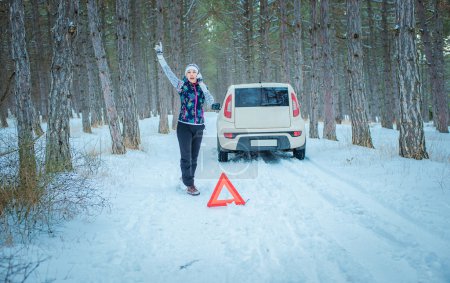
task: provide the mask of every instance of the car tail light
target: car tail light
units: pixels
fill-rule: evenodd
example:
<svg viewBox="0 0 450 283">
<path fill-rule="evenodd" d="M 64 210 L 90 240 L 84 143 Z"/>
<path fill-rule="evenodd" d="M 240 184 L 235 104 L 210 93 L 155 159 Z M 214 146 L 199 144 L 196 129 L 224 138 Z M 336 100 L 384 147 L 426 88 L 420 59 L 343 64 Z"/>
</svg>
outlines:
<svg viewBox="0 0 450 283">
<path fill-rule="evenodd" d="M 230 94 L 227 98 L 225 102 L 224 113 L 224 115 L 225 117 L 230 119 L 232 116 L 232 95 Z"/>
<path fill-rule="evenodd" d="M 234 137 L 233 133 L 224 133 L 224 137 L 230 139 L 234 138 Z"/>
<path fill-rule="evenodd" d="M 293 104 L 293 117 L 297 117 L 299 115 L 300 111 L 299 105 L 295 93 L 291 93 L 291 96 Z"/>
<path fill-rule="evenodd" d="M 294 131 L 293 134 L 294 138 L 295 137 L 301 136 L 302 132 L 300 131 Z"/>
</svg>

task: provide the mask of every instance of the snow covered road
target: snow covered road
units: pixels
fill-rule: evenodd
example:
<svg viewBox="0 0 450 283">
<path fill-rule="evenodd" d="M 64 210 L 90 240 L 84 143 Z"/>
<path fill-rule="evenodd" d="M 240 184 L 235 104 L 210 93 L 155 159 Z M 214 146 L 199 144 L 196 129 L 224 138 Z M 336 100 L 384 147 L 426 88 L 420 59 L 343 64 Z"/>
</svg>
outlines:
<svg viewBox="0 0 450 283">
<path fill-rule="evenodd" d="M 397 131 L 383 129 L 376 124 L 371 129 L 376 150 L 351 145 L 351 130 L 349 125 L 338 125 L 337 132 L 339 142 L 307 139 L 306 160 L 300 161 L 293 158 L 291 153 L 262 153 L 257 156 L 232 156 L 230 163 L 218 165 L 215 146 L 215 113 L 208 113 L 208 122 L 199 167 L 197 182 L 202 194 L 198 197 L 188 196 L 179 189 L 179 153 L 175 134 L 157 135 L 157 119 L 141 120 L 142 151 L 129 151 L 125 156 L 114 156 L 109 153 L 107 126 L 96 130 L 92 136 L 80 133 L 80 120 L 73 121 L 72 134 L 75 146 L 91 144 L 102 151 L 103 166 L 97 182 L 111 202 L 111 209 L 90 220 L 76 219 L 67 224 L 55 238 L 42 237 L 39 244 L 41 250 L 51 257 L 33 276 L 35 281 L 54 280 L 58 282 L 450 282 L 450 137 L 426 128 L 427 145 L 432 159 L 421 161 L 403 159 L 397 156 Z M 226 173 L 242 197 L 248 201 L 246 205 L 215 208 L 207 208 L 207 204 L 222 170 Z M 101 141 L 101 150 L 98 142 L 90 142 L 93 138 Z"/>
</svg>

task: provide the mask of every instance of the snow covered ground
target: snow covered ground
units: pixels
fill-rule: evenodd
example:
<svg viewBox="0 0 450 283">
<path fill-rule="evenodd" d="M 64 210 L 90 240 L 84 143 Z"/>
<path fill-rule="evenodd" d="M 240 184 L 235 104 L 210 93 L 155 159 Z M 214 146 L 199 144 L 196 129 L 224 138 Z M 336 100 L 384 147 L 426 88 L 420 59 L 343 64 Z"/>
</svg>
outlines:
<svg viewBox="0 0 450 283">
<path fill-rule="evenodd" d="M 35 245 L 48 258 L 29 279 L 33 282 L 51 281 L 60 282 L 450 282 L 450 134 L 438 134 L 430 125 L 425 128 L 426 144 L 430 159 L 419 161 L 398 157 L 398 131 L 382 129 L 378 123 L 370 127 L 375 150 L 351 145 L 351 125 L 337 125 L 338 142 L 319 139 L 307 139 L 306 160 L 295 160 L 290 152 L 264 153 L 252 157 L 231 155 L 231 162 L 222 165 L 217 162 L 215 130 L 216 113 L 207 113 L 207 124 L 199 162 L 196 183 L 202 194 L 196 198 L 179 190 L 179 152 L 175 132 L 163 136 L 157 133 L 158 120 L 154 118 L 141 121 L 142 151 L 129 151 L 123 156 L 111 155 L 108 127 L 94 129 L 91 135 L 82 133 L 80 119 L 72 120 L 72 144 L 79 149 L 100 152 L 103 164 L 96 181 L 111 203 L 111 209 L 87 221 L 84 217 L 70 221 L 52 239 L 43 234 Z M 243 206 L 232 205 L 216 208 L 206 207 L 221 172 L 225 172 L 247 204 Z"/>
</svg>

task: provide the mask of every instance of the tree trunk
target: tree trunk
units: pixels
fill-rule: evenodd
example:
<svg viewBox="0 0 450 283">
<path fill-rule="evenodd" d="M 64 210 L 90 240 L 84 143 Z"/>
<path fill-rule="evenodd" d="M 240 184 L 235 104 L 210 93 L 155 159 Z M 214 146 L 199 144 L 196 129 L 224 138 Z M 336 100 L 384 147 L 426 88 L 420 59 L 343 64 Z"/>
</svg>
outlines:
<svg viewBox="0 0 450 283">
<path fill-rule="evenodd" d="M 144 52 L 147 63 L 148 62 L 146 75 L 147 75 L 146 83 L 148 90 L 148 99 L 150 107 L 150 116 L 156 116 L 157 111 L 158 81 L 158 77 L 159 73 L 158 66 L 159 64 L 157 58 L 153 52 L 149 56 L 149 52 Z M 148 47 L 152 49 L 158 40 L 156 32 L 156 27 L 155 20 L 157 17 L 158 12 L 156 9 L 156 0 L 151 0 L 149 4 L 149 9 L 148 14 L 150 15 L 150 19 L 148 24 L 150 27 L 149 36 L 151 45 Z M 184 42 L 180 45 L 183 46 Z M 181 60 L 184 62 L 186 60 Z"/>
<path fill-rule="evenodd" d="M 319 71 L 320 66 L 319 61 L 319 33 L 318 29 L 319 21 L 317 14 L 317 0 L 311 0 L 311 40 L 311 75 L 312 73 L 311 86 L 310 111 L 309 136 L 311 138 L 319 138 L 318 127 L 318 103 L 320 78 Z"/>
<path fill-rule="evenodd" d="M 181 20 L 182 16 L 181 12 L 181 8 L 183 5 L 183 1 L 179 0 L 171 0 L 171 13 L 173 16 L 171 20 L 173 27 L 171 31 L 172 52 L 174 65 L 173 70 L 175 74 L 179 75 L 182 71 L 181 70 L 181 61 L 180 63 L 181 55 L 181 42 L 180 38 L 181 28 Z M 175 130 L 177 129 L 178 121 L 178 115 L 181 105 L 180 96 L 172 87 L 171 92 L 173 95 L 173 104 L 172 108 L 173 110 L 172 125 L 172 129 Z"/>
<path fill-rule="evenodd" d="M 70 137 L 70 120 L 69 116 L 71 110 L 69 106 L 70 90 L 73 74 L 74 41 L 77 33 L 78 11 L 79 6 L 77 1 L 62 0 L 59 4 L 57 17 L 55 25 L 52 30 L 53 32 L 54 45 L 52 65 L 52 81 L 49 102 L 50 107 L 46 141 L 46 170 L 49 172 L 55 172 L 68 171 L 72 170 L 72 164 L 69 137 Z"/>
<path fill-rule="evenodd" d="M 47 69 L 47 57 L 46 59 L 47 52 L 45 52 L 46 48 L 44 48 L 44 39 L 42 35 L 41 28 L 39 13 L 39 1 L 32 1 L 32 13 L 33 27 L 35 42 L 36 49 L 37 69 L 37 77 L 39 90 L 40 104 L 40 111 L 44 121 L 47 121 L 48 113 L 48 99 L 49 88 L 50 84 Z"/>
<path fill-rule="evenodd" d="M 347 16 L 348 58 L 348 71 L 351 114 L 352 132 L 352 144 L 373 148 L 370 132 L 367 114 L 367 104 L 364 91 L 366 90 L 364 82 L 364 78 L 363 55 L 361 43 L 361 24 L 359 3 L 358 0 L 347 0 Z"/>
<path fill-rule="evenodd" d="M 377 69 L 377 65 L 375 61 L 377 49 L 375 40 L 376 36 L 374 26 L 374 18 L 372 6 L 372 0 L 366 0 L 367 5 L 367 9 L 368 27 L 369 31 L 367 34 L 367 53 L 364 53 L 364 63 L 367 71 L 365 75 L 367 76 L 366 83 L 366 90 L 367 94 L 366 97 L 368 100 L 368 115 L 370 120 L 376 121 L 376 118 L 379 114 L 379 101 L 377 87 L 377 78 L 379 73 Z"/>
<path fill-rule="evenodd" d="M 142 27 L 145 24 L 142 19 L 144 4 L 140 1 L 131 1 L 130 6 L 132 13 L 131 17 L 132 27 L 131 29 L 132 33 L 132 38 L 131 40 L 133 48 L 133 60 L 135 68 L 136 86 L 136 93 L 137 99 L 140 103 L 137 104 L 138 117 L 141 119 L 146 118 L 145 110 L 148 108 L 149 102 L 147 98 L 146 77 L 146 68 L 147 64 L 144 52 L 144 40 L 149 42 L 150 41 L 148 37 L 143 35 L 146 33 Z"/>
<path fill-rule="evenodd" d="M 420 110 L 421 100 L 421 87 L 419 79 L 418 69 L 417 52 L 415 40 L 415 28 L 414 0 L 396 0 L 396 6 L 397 32 L 396 36 L 398 52 L 397 53 L 397 59 L 399 68 L 398 77 L 400 97 L 400 126 L 399 149 L 400 156 L 408 158 L 421 159 L 428 158 L 425 145 L 425 138 L 423 128 L 423 122 Z"/>
<path fill-rule="evenodd" d="M 434 14 L 433 16 L 435 24 L 435 27 L 433 35 L 433 53 L 435 57 L 435 65 L 436 71 L 435 88 L 434 86 L 435 92 L 437 105 L 436 112 L 436 127 L 439 132 L 444 133 L 449 133 L 448 127 L 449 123 L 449 113 L 448 94 L 445 89 L 445 73 L 444 46 L 444 37 L 445 37 L 442 18 L 439 5 L 439 0 L 433 0 L 434 10 Z"/>
<path fill-rule="evenodd" d="M 8 128 L 7 116 L 8 114 L 7 99 L 10 95 L 11 84 L 13 83 L 13 77 L 15 74 L 15 72 L 11 73 L 14 75 L 9 76 L 10 70 L 8 70 L 8 65 L 7 63 L 10 59 L 9 52 L 7 52 L 10 43 L 8 39 L 10 36 L 10 32 L 8 31 L 9 23 L 8 24 L 9 18 L 7 10 L 10 10 L 6 7 L 10 3 L 5 3 L 5 13 L 7 16 L 0 18 L 0 86 L 0 127 L 4 128 Z"/>
<path fill-rule="evenodd" d="M 335 92 L 334 87 L 335 89 L 334 67 L 333 60 L 331 52 L 331 45 L 329 33 L 329 5 L 328 0 L 322 0 L 320 8 L 321 14 L 322 40 L 322 55 L 323 65 L 324 101 L 324 119 L 323 138 L 331 140 L 337 140 L 336 135 L 336 129 L 334 105 L 334 98 L 333 96 Z"/>
<path fill-rule="evenodd" d="M 301 0 L 294 0 L 294 13 L 295 17 L 294 24 L 294 43 L 294 74 L 295 72 L 294 81 L 294 89 L 296 93 L 298 99 L 300 103 L 302 118 L 305 119 L 307 118 L 307 111 L 304 111 L 303 108 L 306 104 L 306 100 L 304 96 L 303 79 L 303 63 L 302 40 L 302 31 L 303 27 L 302 23 L 301 6 Z"/>
<path fill-rule="evenodd" d="M 19 186 L 23 189 L 35 189 L 37 184 L 36 175 L 36 164 L 33 139 L 31 93 L 30 65 L 26 45 L 25 37 L 24 14 L 24 6 L 22 0 L 11 0 L 10 11 L 10 20 L 12 39 L 12 57 L 15 63 L 16 93 L 15 93 L 17 108 L 17 125 L 19 156 Z"/>
<path fill-rule="evenodd" d="M 391 61 L 390 46 L 390 39 L 389 35 L 390 33 L 388 25 L 388 0 L 383 0 L 382 7 L 382 27 L 383 57 L 384 67 L 383 74 L 384 82 L 383 101 L 381 109 L 381 123 L 382 127 L 389 129 L 393 129 L 394 115 L 393 102 L 395 94 L 393 90 L 392 79 L 391 75 L 392 71 Z"/>
<path fill-rule="evenodd" d="M 90 103 L 91 123 L 91 127 L 98 127 L 103 125 L 103 116 L 102 112 L 104 101 L 102 97 L 102 92 L 99 85 L 99 78 L 98 69 L 94 62 L 95 58 L 95 54 L 93 49 L 92 40 L 90 40 L 89 35 L 90 34 L 88 26 L 86 26 L 86 32 L 85 55 L 84 59 L 85 61 L 88 83 L 87 88 L 87 95 L 90 99 L 89 105 Z"/>
<path fill-rule="evenodd" d="M 448 97 L 445 92 L 444 69 L 443 44 L 443 24 L 439 13 L 438 0 L 432 0 L 433 6 L 432 30 L 429 29 L 426 17 L 424 4 L 424 0 L 417 0 L 418 15 L 421 26 L 421 34 L 422 38 L 429 71 L 432 98 L 433 112 L 433 117 L 437 130 L 442 133 L 448 133 Z"/>
<path fill-rule="evenodd" d="M 136 103 L 136 92 L 135 71 L 132 56 L 132 47 L 130 39 L 130 23 L 129 18 L 130 8 L 130 4 L 129 0 L 116 0 L 116 9 L 118 22 L 117 25 L 118 51 L 119 63 L 120 97 L 122 98 L 123 110 L 123 132 L 124 144 L 127 148 L 134 149 L 139 149 L 140 141 L 140 134 Z"/>
<path fill-rule="evenodd" d="M 159 96 L 158 103 L 158 109 L 160 117 L 159 122 L 159 133 L 166 134 L 170 132 L 168 121 L 168 94 L 165 87 L 162 81 L 165 76 L 161 68 L 159 68 L 158 77 L 161 78 L 158 82 L 158 87 L 159 91 L 158 92 Z M 157 0 L 157 34 L 158 42 L 163 40 L 163 31 L 164 27 L 163 23 L 164 21 L 163 0 Z"/>
<path fill-rule="evenodd" d="M 260 81 L 265 82 L 269 81 L 269 74 L 271 66 L 270 63 L 270 47 L 269 36 L 271 23 L 268 4 L 268 0 L 260 0 L 260 49 L 259 47 L 260 55 Z"/>
<path fill-rule="evenodd" d="M 254 12 L 253 5 L 254 0 L 245 0 L 244 3 L 244 23 L 243 23 L 245 38 L 244 54 L 245 66 L 245 79 L 250 82 L 253 82 L 254 75 L 253 64 L 253 54 L 252 50 L 253 42 L 253 16 Z"/>
<path fill-rule="evenodd" d="M 88 56 L 86 48 L 86 42 L 88 38 L 86 25 L 87 21 L 86 7 L 85 2 L 81 2 L 78 13 L 79 17 L 77 31 L 77 37 L 75 42 L 74 67 L 74 77 L 72 90 L 74 91 L 72 97 L 78 96 L 80 101 L 83 133 L 92 133 L 90 121 L 90 103 L 88 78 L 87 75 L 86 56 Z"/>
<path fill-rule="evenodd" d="M 112 154 L 125 154 L 126 150 L 123 144 L 123 140 L 120 131 L 120 126 L 114 99 L 113 86 L 111 80 L 111 76 L 105 53 L 101 31 L 99 27 L 99 20 L 96 2 L 96 0 L 88 0 L 88 12 L 90 32 L 96 60 L 99 72 L 103 95 L 106 107 L 109 128 L 112 140 Z"/>
<path fill-rule="evenodd" d="M 283 83 L 290 83 L 290 66 L 288 41 L 287 22 L 288 21 L 287 16 L 286 0 L 279 0 L 280 22 L 280 37 L 281 59 L 281 75 Z"/>
</svg>

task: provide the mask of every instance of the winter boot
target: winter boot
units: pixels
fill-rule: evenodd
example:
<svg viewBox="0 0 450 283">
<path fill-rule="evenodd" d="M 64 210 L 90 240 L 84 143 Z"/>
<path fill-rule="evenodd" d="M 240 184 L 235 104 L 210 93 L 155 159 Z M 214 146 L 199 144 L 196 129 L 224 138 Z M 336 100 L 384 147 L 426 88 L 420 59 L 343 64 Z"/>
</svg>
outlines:
<svg viewBox="0 0 450 283">
<path fill-rule="evenodd" d="M 200 193 L 196 187 L 194 186 L 196 185 L 191 185 L 193 186 L 188 186 L 186 190 L 187 193 L 191 195 L 196 196 L 200 194 Z"/>
</svg>

